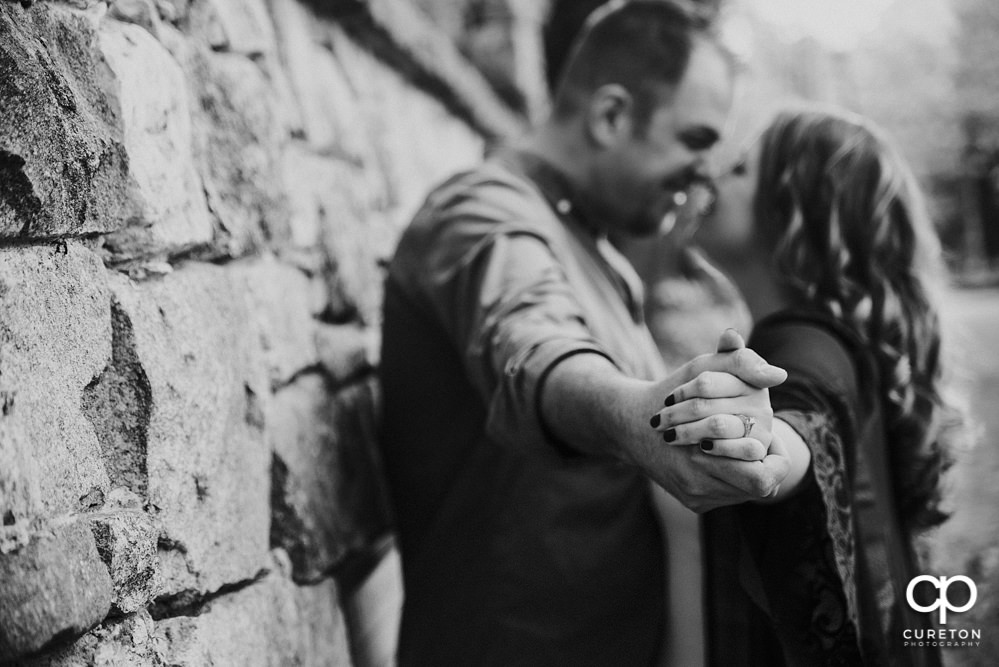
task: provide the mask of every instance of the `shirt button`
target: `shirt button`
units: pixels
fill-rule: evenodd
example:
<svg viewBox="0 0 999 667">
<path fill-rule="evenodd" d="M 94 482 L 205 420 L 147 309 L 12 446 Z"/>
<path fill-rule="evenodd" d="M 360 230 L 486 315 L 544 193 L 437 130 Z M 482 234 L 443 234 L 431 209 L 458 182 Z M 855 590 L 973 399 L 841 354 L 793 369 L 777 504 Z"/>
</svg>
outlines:
<svg viewBox="0 0 999 667">
<path fill-rule="evenodd" d="M 570 212 L 572 207 L 570 202 L 566 199 L 561 199 L 556 202 L 556 209 L 560 214 L 565 215 Z"/>
</svg>

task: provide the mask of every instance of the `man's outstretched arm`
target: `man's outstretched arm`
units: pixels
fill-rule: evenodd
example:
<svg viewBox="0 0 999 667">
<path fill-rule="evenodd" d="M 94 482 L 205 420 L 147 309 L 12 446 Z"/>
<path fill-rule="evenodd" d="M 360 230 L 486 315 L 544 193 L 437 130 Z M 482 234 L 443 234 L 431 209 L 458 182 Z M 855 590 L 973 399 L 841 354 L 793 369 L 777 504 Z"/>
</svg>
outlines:
<svg viewBox="0 0 999 667">
<path fill-rule="evenodd" d="M 692 510 L 702 512 L 716 507 L 764 498 L 772 494 L 789 472 L 787 453 L 778 445 L 770 449 L 772 416 L 767 388 L 783 381 L 787 375 L 746 348 L 700 356 L 657 383 L 625 377 L 608 359 L 594 354 L 581 354 L 566 358 L 552 369 L 542 389 L 541 408 L 543 421 L 556 437 L 586 451 L 607 451 L 626 461 L 631 462 Z M 673 391 L 703 375 L 726 374 L 746 387 L 741 396 L 723 398 L 724 412 L 680 428 L 664 429 L 662 424 L 650 423 L 650 416 L 657 415 Z M 761 442 L 765 454 L 761 460 L 746 461 L 707 455 L 694 444 L 707 439 L 732 439 L 741 436 L 744 426 L 739 414 L 755 419 L 752 436 Z M 690 446 L 674 446 L 682 440 Z"/>
<path fill-rule="evenodd" d="M 779 461 L 735 462 L 735 474 L 721 457 L 709 457 L 691 447 L 670 447 L 649 421 L 673 389 L 708 371 L 733 370 L 752 386 L 723 420 L 723 428 L 742 430 L 736 412 L 754 416 L 761 423 L 752 434 L 767 441 L 759 449 L 769 446 L 770 408 L 766 393 L 756 389 L 781 382 L 785 375 L 748 350 L 697 358 L 660 383 L 641 381 L 626 377 L 589 330 L 586 314 L 547 243 L 530 234 L 495 234 L 485 237 L 469 233 L 437 240 L 433 248 L 449 248 L 461 261 L 448 256 L 414 278 L 430 283 L 425 287 L 440 321 L 463 357 L 469 379 L 484 398 L 488 414 L 485 431 L 498 442 L 511 447 L 551 447 L 561 445 L 580 454 L 610 456 L 635 464 L 691 508 L 701 510 L 767 495 L 779 473 Z M 464 228 L 456 223 L 447 227 L 453 235 Z M 708 429 L 704 437 L 725 437 Z"/>
</svg>

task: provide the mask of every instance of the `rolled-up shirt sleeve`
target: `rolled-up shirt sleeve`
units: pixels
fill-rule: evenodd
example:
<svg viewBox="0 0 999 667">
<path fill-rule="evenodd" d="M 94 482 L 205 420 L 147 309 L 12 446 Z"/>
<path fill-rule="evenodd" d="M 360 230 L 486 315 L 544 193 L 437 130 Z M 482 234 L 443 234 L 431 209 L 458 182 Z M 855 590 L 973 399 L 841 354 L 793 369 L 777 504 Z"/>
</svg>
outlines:
<svg viewBox="0 0 999 667">
<path fill-rule="evenodd" d="M 593 353 L 615 360 L 592 336 L 581 306 L 548 242 L 538 235 L 513 228 L 490 234 L 469 245 L 458 260 L 430 276 L 437 313 L 462 356 L 469 381 L 479 392 L 488 410 L 486 430 L 492 440 L 513 446 L 554 446 L 562 453 L 572 452 L 572 443 L 558 442 L 547 430 L 540 411 L 542 387 L 551 370 L 561 361 L 576 354 Z"/>
</svg>

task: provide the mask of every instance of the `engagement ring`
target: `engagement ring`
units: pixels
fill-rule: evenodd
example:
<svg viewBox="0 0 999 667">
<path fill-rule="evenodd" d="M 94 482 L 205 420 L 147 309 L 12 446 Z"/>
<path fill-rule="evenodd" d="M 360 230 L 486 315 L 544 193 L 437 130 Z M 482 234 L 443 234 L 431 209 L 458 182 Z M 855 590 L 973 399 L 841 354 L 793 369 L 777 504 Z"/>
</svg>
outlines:
<svg viewBox="0 0 999 667">
<path fill-rule="evenodd" d="M 746 415 L 740 414 L 735 415 L 743 422 L 744 429 L 744 433 L 742 437 L 749 437 L 753 428 L 756 423 L 755 419 Z"/>
</svg>

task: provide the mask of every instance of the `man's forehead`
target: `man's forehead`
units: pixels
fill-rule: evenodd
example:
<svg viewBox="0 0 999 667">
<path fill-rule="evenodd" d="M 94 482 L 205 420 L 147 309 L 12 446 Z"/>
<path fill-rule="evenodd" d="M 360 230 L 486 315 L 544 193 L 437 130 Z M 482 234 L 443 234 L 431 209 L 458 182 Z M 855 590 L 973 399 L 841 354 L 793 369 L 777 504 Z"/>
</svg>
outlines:
<svg viewBox="0 0 999 667">
<path fill-rule="evenodd" d="M 702 127 L 711 129 L 719 134 L 725 125 L 732 106 L 734 91 L 733 73 L 730 64 L 718 48 L 709 42 L 699 40 L 692 51 L 690 61 L 684 76 L 671 96 L 670 105 L 678 127 Z"/>
</svg>

